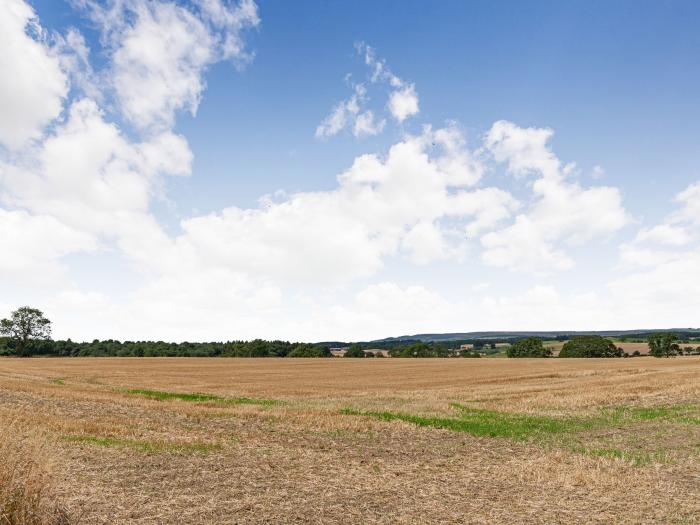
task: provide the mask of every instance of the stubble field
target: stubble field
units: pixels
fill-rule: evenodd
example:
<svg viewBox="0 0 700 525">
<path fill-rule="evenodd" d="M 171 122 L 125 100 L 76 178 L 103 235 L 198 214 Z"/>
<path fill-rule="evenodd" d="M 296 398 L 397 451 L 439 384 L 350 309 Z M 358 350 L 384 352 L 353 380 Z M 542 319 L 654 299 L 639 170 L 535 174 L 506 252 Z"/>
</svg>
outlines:
<svg viewBox="0 0 700 525">
<path fill-rule="evenodd" d="M 229 523 L 700 523 L 700 358 L 644 359 L 535 360 L 477 359 L 248 359 L 131 358 L 0 359 L 0 367 L 0 498 L 3 470 L 22 471 L 31 452 L 40 481 L 44 508 L 62 509 L 45 523 Z"/>
</svg>

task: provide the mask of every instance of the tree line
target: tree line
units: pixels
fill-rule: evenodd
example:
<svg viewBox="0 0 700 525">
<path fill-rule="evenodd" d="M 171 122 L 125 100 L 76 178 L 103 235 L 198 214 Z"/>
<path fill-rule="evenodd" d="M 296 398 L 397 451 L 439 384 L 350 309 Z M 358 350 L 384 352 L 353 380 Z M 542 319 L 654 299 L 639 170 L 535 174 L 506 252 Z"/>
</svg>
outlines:
<svg viewBox="0 0 700 525">
<path fill-rule="evenodd" d="M 265 340 L 214 342 L 183 342 L 98 340 L 90 342 L 75 342 L 71 340 L 51 340 L 51 323 L 39 309 L 23 307 L 13 311 L 10 318 L 0 320 L 0 339 L 0 355 L 75 357 L 302 357 L 315 358 L 332 357 L 331 343 L 305 343 L 276 340 L 270 341 Z M 444 342 L 427 343 L 410 340 L 400 340 L 388 342 L 352 344 L 345 353 L 344 357 L 384 357 L 384 353 L 367 351 L 368 346 L 377 350 L 389 349 L 389 355 L 393 357 L 481 357 L 477 351 L 454 349 L 455 342 L 448 344 Z M 495 343 L 477 341 L 474 347 L 489 351 L 495 350 Z"/>
<path fill-rule="evenodd" d="M 10 318 L 0 320 L 0 355 L 75 357 L 306 357 L 316 358 L 332 357 L 330 343 L 302 343 L 277 340 L 269 341 L 265 340 L 214 342 L 184 342 L 96 340 L 89 342 L 77 342 L 51 339 L 51 323 L 39 309 L 23 307 L 12 312 Z M 450 358 L 454 357 L 473 358 L 500 352 L 495 341 L 474 340 L 469 342 L 474 348 L 460 348 L 462 341 L 444 341 L 427 343 L 413 340 L 393 340 L 374 343 L 355 343 L 346 350 L 344 357 L 384 357 L 384 353 L 367 351 L 368 347 L 376 350 L 388 349 L 389 356 L 400 358 Z M 629 357 L 639 355 L 638 351 L 628 354 L 609 339 L 599 335 L 580 335 L 566 340 L 558 357 Z M 678 334 L 671 332 L 660 332 L 647 335 L 650 356 L 659 357 L 700 354 L 700 347 L 681 346 Z M 528 337 L 512 342 L 506 351 L 506 355 L 513 358 L 530 357 L 546 358 L 553 355 L 551 348 L 546 347 L 541 337 Z"/>
<path fill-rule="evenodd" d="M 276 340 L 270 341 L 259 339 L 248 341 L 208 342 L 187 342 L 175 343 L 159 341 L 137 341 L 95 340 L 91 342 L 75 342 L 70 340 L 30 339 L 25 343 L 9 337 L 0 337 L 0 355 L 25 357 L 38 356 L 71 357 L 311 357 L 334 357 L 328 345 L 315 343 L 304 343 Z M 392 357 L 481 357 L 479 353 L 463 350 L 448 350 L 441 346 L 414 342 L 409 344 L 394 346 L 388 353 Z M 381 352 L 367 352 L 359 345 L 353 345 L 345 352 L 344 357 L 385 357 Z"/>
<path fill-rule="evenodd" d="M 18 345 L 16 341 L 10 338 L 0 338 L 0 355 L 14 355 L 23 357 L 38 356 L 73 357 L 332 357 L 330 350 L 327 346 L 307 343 L 296 343 L 285 341 L 267 341 L 259 339 L 248 341 L 210 342 L 188 342 L 174 343 L 159 341 L 137 341 L 95 340 L 91 342 L 76 342 L 69 340 L 46 340 L 34 339 L 24 346 Z"/>
<path fill-rule="evenodd" d="M 614 342 L 600 335 L 585 335 L 573 337 L 565 342 L 557 357 L 564 358 L 594 358 L 635 357 L 642 354 L 637 350 L 630 354 L 625 352 L 622 348 L 616 346 Z M 669 357 L 679 355 L 700 355 L 700 345 L 696 348 L 689 346 L 680 347 L 678 335 L 672 332 L 660 332 L 648 335 L 647 340 L 650 355 L 656 357 Z M 520 358 L 533 357 L 542 358 L 553 357 L 553 350 L 545 346 L 542 339 L 535 337 L 529 337 L 513 343 L 507 350 L 507 357 Z"/>
</svg>

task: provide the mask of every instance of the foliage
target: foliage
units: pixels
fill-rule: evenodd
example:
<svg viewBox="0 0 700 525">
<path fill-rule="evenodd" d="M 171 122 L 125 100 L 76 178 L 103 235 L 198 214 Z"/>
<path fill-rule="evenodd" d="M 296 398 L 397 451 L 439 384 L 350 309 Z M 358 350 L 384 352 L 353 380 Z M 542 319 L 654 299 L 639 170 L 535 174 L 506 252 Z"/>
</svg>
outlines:
<svg viewBox="0 0 700 525">
<path fill-rule="evenodd" d="M 37 339 L 42 340 L 46 340 L 50 339 L 51 333 L 51 321 L 44 317 L 43 312 L 37 309 L 25 306 L 13 311 L 10 318 L 0 320 L 0 333 L 9 337 L 14 347 L 14 353 L 20 356 L 26 356 L 30 355 L 30 341 Z"/>
<path fill-rule="evenodd" d="M 237 341 L 230 343 L 226 343 L 226 348 L 224 355 L 231 357 L 272 357 L 270 356 L 284 357 L 293 350 L 295 345 L 288 342 L 280 341 L 267 341 L 260 339 L 256 339 L 248 342 L 241 341 Z"/>
<path fill-rule="evenodd" d="M 159 341 L 139 341 L 95 340 L 88 342 L 75 342 L 71 340 L 43 340 L 35 339 L 28 342 L 26 354 L 63 357 L 288 357 L 330 357 L 331 353 L 327 346 L 307 343 L 293 343 L 285 341 L 267 341 L 259 339 L 248 341 L 210 342 L 187 342 L 175 343 Z M 16 343 L 9 339 L 0 338 L 0 355 L 15 353 Z"/>
<path fill-rule="evenodd" d="M 551 357 L 552 353 L 550 349 L 544 347 L 542 340 L 536 337 L 531 337 L 517 341 L 507 349 L 507 356 L 513 358 L 540 357 Z"/>
<path fill-rule="evenodd" d="M 175 343 L 159 341 L 139 341 L 95 340 L 88 342 L 75 342 L 71 340 L 29 340 L 27 354 L 63 357 L 252 357 L 333 357 L 327 344 L 319 343 L 296 343 L 278 340 L 272 341 L 263 340 L 218 342 L 187 342 Z M 454 349 L 444 344 L 430 344 L 412 341 L 411 343 L 394 347 L 389 353 L 393 357 L 481 357 L 476 352 Z M 0 355 L 14 353 L 15 343 L 8 338 L 0 338 Z M 353 352 L 360 350 L 365 358 L 364 349 L 373 347 L 363 344 L 356 344 Z M 373 357 L 385 357 L 378 350 Z"/>
<path fill-rule="evenodd" d="M 354 344 L 346 351 L 343 357 L 352 358 L 365 358 L 365 353 L 361 346 Z"/>
<path fill-rule="evenodd" d="M 287 357 L 315 358 L 322 357 L 332 357 L 330 350 L 327 346 L 302 343 L 297 343 Z"/>
<path fill-rule="evenodd" d="M 620 349 L 610 340 L 598 335 L 587 335 L 583 336 L 575 336 L 564 344 L 559 356 L 563 358 L 571 358 L 575 357 L 580 358 L 617 357 L 622 357 L 624 352 Z"/>
<path fill-rule="evenodd" d="M 410 345 L 423 342 L 434 348 L 439 348 L 446 354 L 453 350 L 460 348 L 461 345 L 471 345 L 478 351 L 488 353 L 498 353 L 497 344 L 509 343 L 513 341 L 513 337 L 495 337 L 487 339 L 472 338 L 464 339 L 453 339 L 426 341 L 410 338 L 358 342 L 329 341 L 318 344 L 325 344 L 332 348 L 337 348 L 348 347 L 352 345 L 358 345 L 364 350 L 375 350 L 379 349 L 387 351 L 397 348 L 403 348 Z"/>
<path fill-rule="evenodd" d="M 393 348 L 389 352 L 391 357 L 411 358 L 451 357 L 454 354 L 452 350 L 436 345 L 431 345 L 421 342 L 415 342 L 405 346 Z"/>
<path fill-rule="evenodd" d="M 12 342 L 9 338 L 5 337 L 0 337 L 0 356 L 11 355 L 14 351 L 14 347 Z"/>
<path fill-rule="evenodd" d="M 333 357 L 327 343 L 294 343 L 280 340 L 270 341 L 259 339 L 250 341 L 204 342 L 200 343 L 190 342 L 175 343 L 159 341 L 139 341 L 95 340 L 88 342 L 75 342 L 71 340 L 43 340 L 35 339 L 28 342 L 26 354 L 63 357 L 254 357 Z M 481 357 L 480 353 L 472 350 L 461 350 L 442 343 L 425 343 L 412 341 L 408 344 L 393 347 L 389 352 L 390 357 L 443 358 L 453 357 L 476 358 Z M 386 357 L 378 348 L 372 355 L 364 350 L 373 346 L 357 342 L 348 351 L 352 357 L 356 352 L 357 357 Z M 15 353 L 16 342 L 8 338 L 0 338 L 0 355 Z M 498 349 L 492 349 L 485 346 L 484 353 L 499 353 Z"/>
<path fill-rule="evenodd" d="M 650 351 L 650 355 L 656 357 L 668 357 L 676 354 L 679 346 L 673 342 L 677 339 L 677 334 L 670 332 L 658 332 L 660 333 L 651 334 L 648 338 L 648 344 Z"/>
<path fill-rule="evenodd" d="M 45 319 L 39 325 L 42 329 L 33 333 L 35 337 L 28 336 L 26 340 L 13 337 L 0 337 L 0 356 L 6 355 L 74 357 L 92 356 L 99 357 L 332 357 L 329 345 L 337 346 L 348 345 L 342 342 L 324 343 L 299 343 L 277 340 L 269 341 L 265 340 L 214 342 L 186 342 L 95 340 L 88 342 L 75 342 L 71 340 L 53 340 L 46 338 L 50 332 L 50 322 L 44 318 L 40 311 L 29 308 L 13 312 L 13 316 L 22 310 L 31 310 L 33 320 Z M 483 350 L 460 349 L 455 341 L 441 341 L 429 343 L 406 339 L 391 341 L 391 344 L 382 342 L 358 343 L 352 344 L 346 356 L 371 357 L 365 350 L 372 349 L 375 357 L 385 357 L 379 350 L 388 348 L 390 357 L 425 358 L 447 358 L 451 357 L 478 358 L 483 354 L 501 353 L 502 348 L 493 348 L 496 343 L 482 341 L 479 345 Z M 600 336 L 576 336 L 566 343 L 560 355 L 570 357 L 623 356 L 622 352 L 606 339 Z M 541 339 L 537 337 L 518 340 L 505 350 L 509 357 L 551 357 L 551 350 L 545 348 Z M 651 334 L 649 342 L 652 355 L 674 355 L 679 349 L 674 334 L 665 333 Z M 5 319 L 2 326 L 11 326 L 13 319 Z M 692 352 L 688 346 L 682 351 L 688 356 Z M 700 346 L 693 352 L 700 354 Z M 635 356 L 640 354 L 636 351 L 631 355 Z M 652 346 L 658 349 L 656 354 Z"/>
</svg>

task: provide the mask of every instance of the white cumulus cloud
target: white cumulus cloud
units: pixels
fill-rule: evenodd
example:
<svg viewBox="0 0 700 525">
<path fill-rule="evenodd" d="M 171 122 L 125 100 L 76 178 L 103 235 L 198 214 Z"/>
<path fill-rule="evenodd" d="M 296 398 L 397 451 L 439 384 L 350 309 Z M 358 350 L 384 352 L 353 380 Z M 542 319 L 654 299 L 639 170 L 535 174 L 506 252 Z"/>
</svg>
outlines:
<svg viewBox="0 0 700 525">
<path fill-rule="evenodd" d="M 466 230 L 475 231 L 503 220 L 515 205 L 514 200 L 505 192 L 489 188 L 471 189 L 481 176 L 481 166 L 468 152 L 454 130 L 433 130 L 428 127 L 422 135 L 406 139 L 392 146 L 386 156 L 364 155 L 356 158 L 352 166 L 338 177 L 339 186 L 333 191 L 296 193 L 279 202 L 267 201 L 258 209 L 227 208 L 221 212 L 186 220 L 181 224 L 185 233 L 175 240 L 185 259 L 198 258 L 203 265 L 217 265 L 241 272 L 285 280 L 297 280 L 325 283 L 337 283 L 371 275 L 382 267 L 384 258 L 404 254 L 416 262 L 425 263 L 454 255 L 467 240 Z M 462 230 L 455 235 L 455 225 L 441 225 L 447 218 L 462 225 Z M 443 148 L 432 151 L 434 144 Z"/>
<path fill-rule="evenodd" d="M 350 129 L 353 135 L 358 138 L 380 134 L 385 129 L 386 119 L 376 116 L 374 110 L 365 108 L 371 100 L 368 94 L 368 86 L 377 85 L 386 86 L 388 90 L 388 98 L 386 108 L 391 116 L 400 124 L 408 118 L 419 113 L 419 99 L 414 84 L 408 83 L 393 73 L 387 65 L 385 60 L 377 57 L 373 48 L 362 41 L 355 45 L 357 53 L 363 57 L 365 65 L 369 68 L 369 76 L 366 83 L 351 84 L 353 89 L 353 93 L 350 98 L 337 103 L 316 129 L 316 138 L 326 138 L 334 136 L 346 128 Z"/>
<path fill-rule="evenodd" d="M 505 228 L 485 234 L 481 240 L 484 247 L 483 260 L 490 265 L 530 271 L 562 270 L 572 267 L 574 263 L 561 245 L 575 245 L 595 239 L 603 239 L 628 224 L 629 218 L 622 204 L 622 198 L 618 188 L 602 186 L 585 188 L 569 177 L 569 168 L 563 165 L 549 147 L 548 142 L 553 134 L 552 130 L 537 128 L 522 128 L 510 122 L 500 121 L 495 123 L 485 137 L 485 145 L 497 161 L 506 164 L 508 172 L 517 177 L 536 177 L 532 184 L 533 200 L 527 209 L 517 215 L 514 222 Z"/>
<path fill-rule="evenodd" d="M 184 139 L 167 131 L 155 136 L 147 142 L 133 143 L 124 137 L 116 125 L 107 122 L 95 102 L 89 99 L 82 99 L 72 103 L 66 123 L 58 128 L 42 143 L 11 164 L 0 164 L 0 182 L 4 188 L 3 199 L 7 205 L 25 208 L 35 213 L 52 215 L 71 227 L 102 234 L 113 235 L 121 230 L 127 218 L 148 213 L 150 200 L 161 174 L 184 175 L 189 173 L 192 155 Z"/>
<path fill-rule="evenodd" d="M 70 253 L 95 250 L 96 246 L 94 237 L 69 227 L 47 215 L 32 215 L 24 211 L 11 211 L 0 208 L 0 243 L 4 256 L 0 258 L 0 271 L 4 277 L 25 281 L 32 280 L 55 285 L 61 280 L 60 258 Z"/>
<path fill-rule="evenodd" d="M 384 119 L 379 120 L 375 119 L 374 111 L 368 110 L 356 116 L 352 134 L 358 137 L 376 135 L 382 132 L 386 123 Z"/>
<path fill-rule="evenodd" d="M 634 239 L 622 245 L 619 251 L 621 267 L 627 274 L 614 280 L 609 287 L 618 299 L 627 303 L 629 308 L 642 312 L 648 312 L 647 322 L 657 326 L 695 326 L 697 322 L 692 315 L 700 306 L 698 290 L 700 281 L 700 207 L 697 202 L 700 197 L 700 181 L 687 187 L 675 196 L 676 209 L 667 214 L 659 224 L 640 228 Z"/>
<path fill-rule="evenodd" d="M 44 41 L 44 30 L 39 24 L 32 8 L 24 0 L 3 0 L 0 4 L 0 70 L 3 79 L 0 83 L 0 143 L 11 149 L 21 148 L 28 140 L 39 138 L 45 126 L 60 114 L 63 100 L 67 94 L 68 88 L 67 76 L 61 68 L 59 56 Z"/>
<path fill-rule="evenodd" d="M 411 84 L 392 91 L 389 97 L 388 107 L 393 117 L 400 123 L 419 112 L 419 106 L 418 97 L 415 90 L 415 86 Z"/>
<path fill-rule="evenodd" d="M 112 69 L 110 81 L 116 93 L 121 110 L 127 119 L 142 129 L 162 129 L 172 127 L 177 112 L 184 109 L 195 115 L 205 86 L 203 76 L 208 66 L 220 60 L 233 59 L 244 62 L 251 57 L 245 51 L 241 34 L 244 29 L 257 26 L 260 22 L 255 2 L 244 0 L 233 7 L 216 0 L 198 2 L 191 9 L 177 3 L 161 1 L 113 0 L 103 5 L 91 0 L 84 0 L 90 14 L 101 27 L 105 40 L 112 48 Z"/>
</svg>

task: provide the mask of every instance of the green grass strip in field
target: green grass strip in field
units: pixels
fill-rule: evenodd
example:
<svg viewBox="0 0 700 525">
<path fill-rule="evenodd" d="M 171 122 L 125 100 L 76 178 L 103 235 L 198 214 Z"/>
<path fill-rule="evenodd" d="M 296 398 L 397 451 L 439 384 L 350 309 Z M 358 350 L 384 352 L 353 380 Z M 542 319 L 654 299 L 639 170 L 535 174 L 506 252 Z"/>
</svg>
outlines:
<svg viewBox="0 0 700 525">
<path fill-rule="evenodd" d="M 477 436 L 490 437 L 504 437 L 519 440 L 524 440 L 534 435 L 541 434 L 563 433 L 572 430 L 573 420 L 543 416 L 526 415 L 505 413 L 484 409 L 475 409 L 459 406 L 460 413 L 458 417 L 423 416 L 393 412 L 363 412 L 347 408 L 343 410 L 343 414 L 367 416 L 387 421 L 403 421 L 422 426 L 438 428 L 467 433 Z"/>
<path fill-rule="evenodd" d="M 247 398 L 249 397 L 225 397 L 209 394 L 172 392 L 141 389 L 127 389 L 126 393 L 165 401 L 174 399 L 192 402 L 213 402 L 218 404 L 235 405 L 240 405 L 245 404 L 267 406 L 272 406 L 281 404 L 282 402 L 278 400 Z"/>
<path fill-rule="evenodd" d="M 599 428 L 629 425 L 639 421 L 662 420 L 674 423 L 695 425 L 700 424 L 700 418 L 696 416 L 698 408 L 692 405 L 679 405 L 652 407 L 616 407 L 602 410 L 600 415 L 589 417 L 558 417 L 538 415 L 506 413 L 487 409 L 473 408 L 453 403 L 449 405 L 459 413 L 455 416 L 425 416 L 389 411 L 360 411 L 350 408 L 343 409 L 342 414 L 372 417 L 386 421 L 404 421 L 421 426 L 438 428 L 467 433 L 475 436 L 492 437 L 503 437 L 518 440 L 524 440 L 539 436 L 551 434 L 567 434 Z"/>
<path fill-rule="evenodd" d="M 128 448 L 134 449 L 141 452 L 151 453 L 168 452 L 193 452 L 204 453 L 221 449 L 221 445 L 208 443 L 166 443 L 131 439 L 108 437 L 103 437 L 91 435 L 71 435 L 64 438 L 65 441 L 88 444 L 107 447 Z"/>
<path fill-rule="evenodd" d="M 623 406 L 619 406 L 608 408 L 603 408 L 599 416 L 591 420 L 598 426 L 605 426 L 622 425 L 636 422 L 660 420 L 667 421 L 673 423 L 696 425 L 700 424 L 700 407 L 689 404 L 680 404 L 676 405 L 668 405 L 648 407 Z"/>
<path fill-rule="evenodd" d="M 612 448 L 580 447 L 571 447 L 572 452 L 606 458 L 620 459 L 631 463 L 635 466 L 643 466 L 655 462 L 665 462 L 667 458 L 666 452 L 662 451 L 651 452 L 643 451 L 628 451 Z"/>
</svg>

